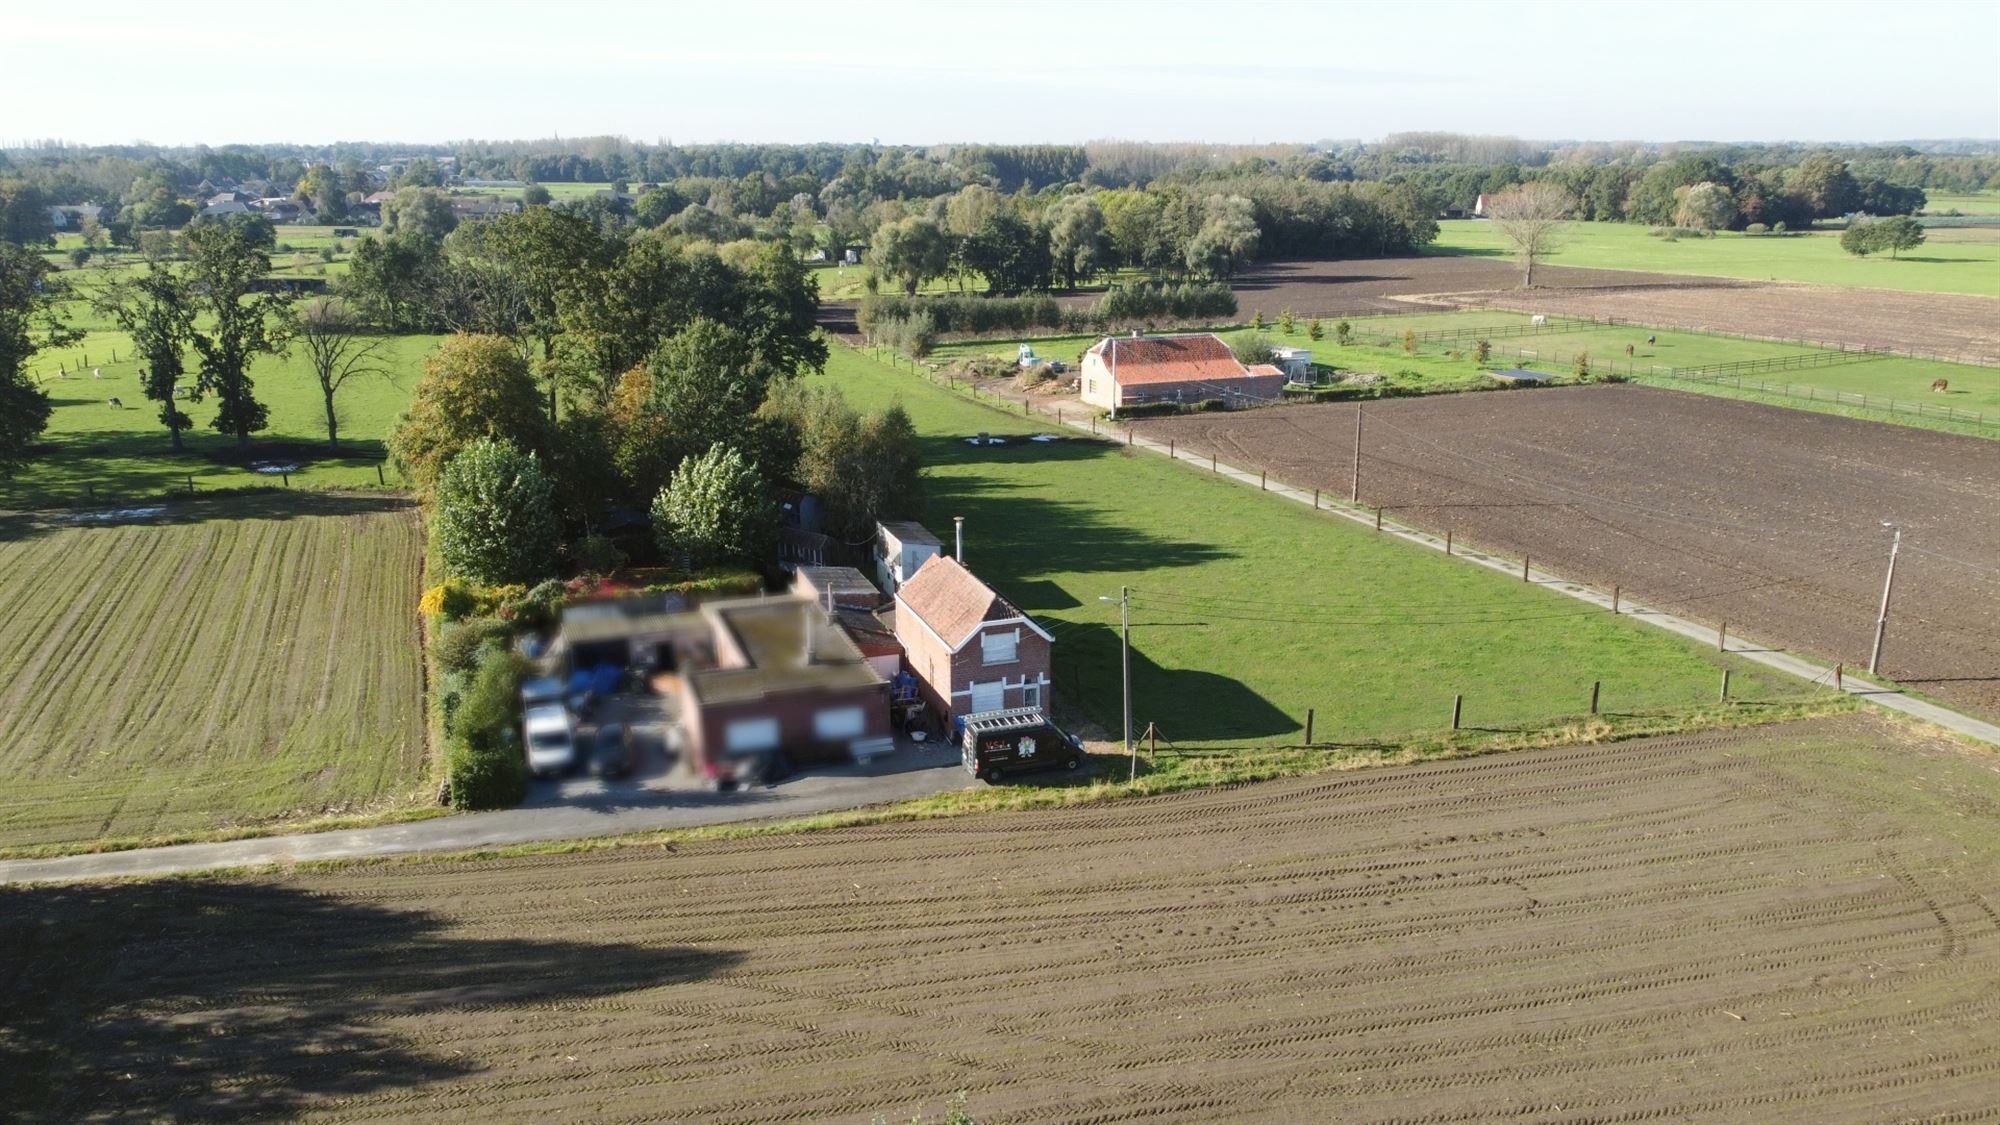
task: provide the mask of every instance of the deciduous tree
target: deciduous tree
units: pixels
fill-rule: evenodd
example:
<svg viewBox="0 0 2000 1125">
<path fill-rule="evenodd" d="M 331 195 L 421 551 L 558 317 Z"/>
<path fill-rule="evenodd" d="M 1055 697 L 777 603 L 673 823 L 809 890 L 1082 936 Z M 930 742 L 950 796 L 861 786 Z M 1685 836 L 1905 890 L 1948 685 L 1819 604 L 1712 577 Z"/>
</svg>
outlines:
<svg viewBox="0 0 2000 1125">
<path fill-rule="evenodd" d="M 682 463 L 652 504 L 651 514 L 656 541 L 665 555 L 692 568 L 724 564 L 757 564 L 765 559 L 776 534 L 775 512 L 762 476 L 740 451 L 718 444 Z"/>
<path fill-rule="evenodd" d="M 482 584 L 532 583 L 553 573 L 560 532 L 554 506 L 554 490 L 535 453 L 523 451 L 510 442 L 481 438 L 448 460 L 437 482 L 431 522 L 439 559 L 451 573 Z"/>
<path fill-rule="evenodd" d="M 1523 269 L 1523 287 L 1532 287 L 1535 264 L 1558 247 L 1573 206 L 1573 200 L 1565 189 L 1549 181 L 1535 181 L 1488 198 L 1488 211 L 1491 221 L 1515 250 Z"/>
<path fill-rule="evenodd" d="M 321 390 L 330 449 L 338 449 L 339 423 L 335 396 L 351 379 L 387 376 L 382 340 L 345 301 L 318 297 L 306 303 L 299 316 L 299 340 Z"/>
<path fill-rule="evenodd" d="M 10 477 L 29 460 L 34 443 L 46 426 L 52 410 L 49 399 L 26 371 L 26 363 L 41 349 L 72 343 L 81 336 L 61 315 L 56 301 L 60 288 L 44 280 L 49 268 L 39 256 L 11 243 L 0 243 L 0 477 Z"/>
<path fill-rule="evenodd" d="M 409 410 L 390 439 L 390 452 L 401 473 L 420 491 L 429 491 L 446 461 L 481 439 L 505 440 L 534 453 L 547 449 L 547 421 L 525 359 L 511 341 L 499 336 L 458 335 L 446 340 L 425 364 Z"/>
<path fill-rule="evenodd" d="M 189 289 L 201 314 L 193 323 L 191 339 L 200 357 L 201 386 L 220 400 L 213 428 L 236 437 L 239 448 L 248 447 L 250 435 L 267 427 L 267 408 L 255 398 L 249 367 L 258 355 L 284 353 L 296 324 L 288 296 L 262 287 L 270 272 L 269 260 L 250 229 L 235 224 L 197 226 L 187 233 Z"/>
<path fill-rule="evenodd" d="M 145 272 L 109 289 L 98 301 L 98 308 L 111 316 L 130 337 L 135 355 L 141 365 L 140 377 L 143 394 L 158 405 L 158 418 L 169 430 L 173 450 L 183 450 L 183 432 L 192 426 L 192 419 L 180 410 L 177 390 L 185 371 L 185 349 L 191 343 L 194 300 L 183 279 L 162 261 L 149 261 Z M 184 389 L 188 401 L 199 401 L 202 386 L 195 380 Z"/>
</svg>

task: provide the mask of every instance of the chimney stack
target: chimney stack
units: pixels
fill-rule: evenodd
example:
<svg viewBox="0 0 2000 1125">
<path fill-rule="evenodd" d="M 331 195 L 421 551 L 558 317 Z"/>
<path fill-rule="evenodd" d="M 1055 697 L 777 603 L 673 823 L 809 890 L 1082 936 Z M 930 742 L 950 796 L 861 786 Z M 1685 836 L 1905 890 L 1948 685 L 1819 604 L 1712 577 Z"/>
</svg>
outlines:
<svg viewBox="0 0 2000 1125">
<path fill-rule="evenodd" d="M 955 516 L 955 558 L 962 566 L 963 562 L 964 525 L 965 518 L 961 516 Z"/>
</svg>

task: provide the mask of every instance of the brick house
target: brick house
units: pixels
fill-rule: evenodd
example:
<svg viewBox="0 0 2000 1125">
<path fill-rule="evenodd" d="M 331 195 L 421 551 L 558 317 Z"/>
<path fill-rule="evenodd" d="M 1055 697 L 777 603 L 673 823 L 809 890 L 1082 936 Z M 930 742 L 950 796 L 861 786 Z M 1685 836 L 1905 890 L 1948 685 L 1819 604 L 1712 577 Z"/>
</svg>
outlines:
<svg viewBox="0 0 2000 1125">
<path fill-rule="evenodd" d="M 1085 403 L 1114 411 L 1125 406 L 1159 402 L 1195 402 L 1220 399 L 1230 409 L 1280 400 L 1286 375 L 1269 363 L 1245 367 L 1221 338 L 1213 333 L 1161 336 L 1135 334 L 1129 337 L 1106 337 L 1085 352 L 1079 374 L 1079 395 Z"/>
<path fill-rule="evenodd" d="M 680 646 L 677 675 L 668 682 L 677 699 L 692 760 L 707 767 L 727 756 L 783 750 L 796 765 L 842 761 L 881 752 L 890 748 L 888 685 L 850 638 L 813 599 L 793 596 L 711 602 L 689 615 L 700 623 Z"/>
<path fill-rule="evenodd" d="M 1053 701 L 1049 675 L 1052 635 L 950 556 L 938 555 L 927 560 L 896 592 L 894 627 L 904 649 L 905 666 L 918 680 L 920 694 L 934 713 L 948 720 L 970 714 L 1016 707 L 1050 708 Z"/>
</svg>

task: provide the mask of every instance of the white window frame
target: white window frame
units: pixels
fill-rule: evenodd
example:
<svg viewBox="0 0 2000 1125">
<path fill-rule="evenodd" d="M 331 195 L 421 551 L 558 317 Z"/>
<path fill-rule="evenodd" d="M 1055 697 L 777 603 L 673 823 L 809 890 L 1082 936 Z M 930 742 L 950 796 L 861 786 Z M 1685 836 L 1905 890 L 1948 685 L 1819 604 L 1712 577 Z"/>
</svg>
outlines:
<svg viewBox="0 0 2000 1125">
<path fill-rule="evenodd" d="M 981 648 L 982 664 L 988 666 L 1018 663 L 1020 659 L 1019 652 L 1020 630 L 1016 629 L 1009 631 L 989 631 L 981 633 Z M 1004 656 L 996 658 L 994 641 L 1004 639 L 1007 643 Z"/>
<path fill-rule="evenodd" d="M 1042 707 L 1041 694 L 1042 684 L 1038 681 L 1025 681 L 1022 686 L 1023 694 L 1023 706 L 1037 708 Z"/>
<path fill-rule="evenodd" d="M 775 749 L 781 744 L 781 732 L 779 722 L 775 715 L 731 720 L 724 725 L 724 749 L 726 753 L 747 753 Z"/>
<path fill-rule="evenodd" d="M 866 731 L 865 712 L 860 705 L 822 709 L 814 714 L 814 736 L 821 741 L 830 742 L 847 741 L 861 737 Z"/>
</svg>

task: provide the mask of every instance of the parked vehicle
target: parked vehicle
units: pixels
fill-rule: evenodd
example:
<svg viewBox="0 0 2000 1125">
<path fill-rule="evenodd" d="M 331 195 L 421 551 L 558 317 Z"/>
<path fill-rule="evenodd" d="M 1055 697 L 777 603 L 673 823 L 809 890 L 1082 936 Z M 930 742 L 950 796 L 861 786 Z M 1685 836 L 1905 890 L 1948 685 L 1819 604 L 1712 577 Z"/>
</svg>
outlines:
<svg viewBox="0 0 2000 1125">
<path fill-rule="evenodd" d="M 970 774 L 991 784 L 1000 784 L 1004 778 L 1015 774 L 1056 769 L 1077 770 L 1085 759 L 1081 741 L 1060 729 L 1038 708 L 1015 708 L 978 713 L 964 718 L 960 738 L 962 762 Z"/>
<path fill-rule="evenodd" d="M 528 708 L 523 720 L 527 763 L 531 774 L 538 778 L 554 776 L 568 772 L 575 767 L 576 759 L 576 744 L 574 723 L 568 711 L 559 704 L 544 703 Z"/>
<path fill-rule="evenodd" d="M 522 684 L 520 690 L 524 710 L 547 704 L 559 704 L 563 701 L 565 690 L 563 681 L 553 677 L 538 677 L 525 680 Z"/>
<path fill-rule="evenodd" d="M 635 744 L 630 730 L 619 722 L 599 725 L 595 735 L 594 747 L 589 763 L 590 772 L 596 776 L 609 779 L 628 777 L 633 770 Z"/>
</svg>

